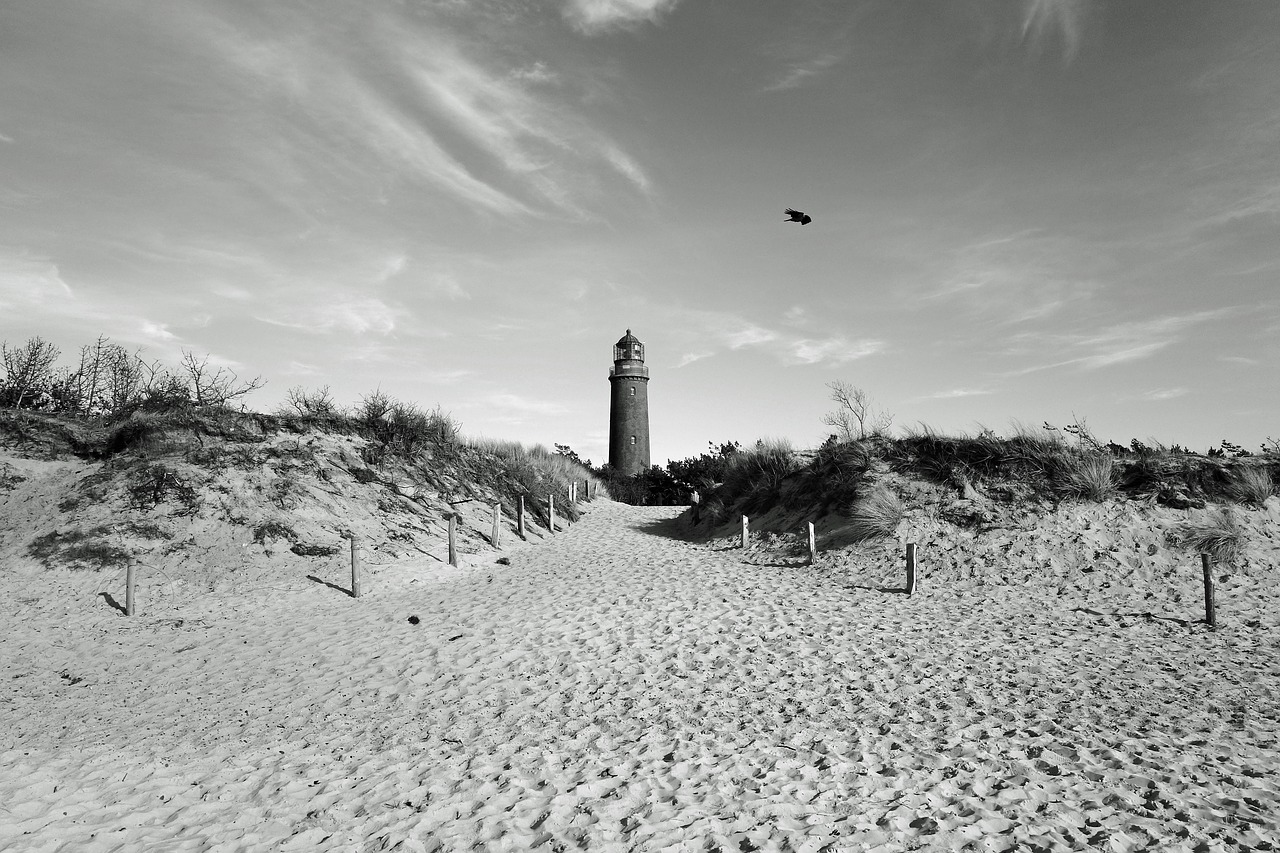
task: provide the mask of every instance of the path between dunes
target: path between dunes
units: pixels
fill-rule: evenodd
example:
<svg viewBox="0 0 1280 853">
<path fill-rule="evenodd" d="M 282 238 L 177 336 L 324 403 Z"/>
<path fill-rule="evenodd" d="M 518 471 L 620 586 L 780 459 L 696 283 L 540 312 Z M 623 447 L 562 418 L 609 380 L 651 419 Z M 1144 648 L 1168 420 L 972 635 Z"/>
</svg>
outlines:
<svg viewBox="0 0 1280 853">
<path fill-rule="evenodd" d="M 597 501 L 580 523 L 546 543 L 513 549 L 510 562 L 441 573 L 405 564 L 377 575 L 359 601 L 322 582 L 273 593 L 206 598 L 162 616 L 119 617 L 105 607 L 68 618 L 33 612 L 5 613 L 0 695 L 0 847 L 7 851 L 352 850 L 1069 850 L 1234 850 L 1277 845 L 1279 659 L 1275 629 L 1212 632 L 1172 622 L 1099 618 L 1056 605 L 1053 592 L 1030 587 L 930 590 L 909 598 L 818 567 L 745 564 L 737 553 L 679 539 L 675 508 L 637 508 Z"/>
</svg>

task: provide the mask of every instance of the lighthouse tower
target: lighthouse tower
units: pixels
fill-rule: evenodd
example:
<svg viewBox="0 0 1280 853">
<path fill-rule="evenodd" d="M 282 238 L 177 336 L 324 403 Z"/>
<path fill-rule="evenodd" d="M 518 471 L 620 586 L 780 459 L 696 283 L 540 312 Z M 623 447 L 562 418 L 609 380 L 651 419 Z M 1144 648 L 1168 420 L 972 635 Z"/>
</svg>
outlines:
<svg viewBox="0 0 1280 853">
<path fill-rule="evenodd" d="M 610 369 L 609 380 L 611 385 L 609 463 L 613 469 L 629 476 L 648 470 L 650 466 L 650 450 L 647 389 L 650 371 L 644 364 L 644 345 L 628 331 L 614 346 L 614 366 Z"/>
</svg>

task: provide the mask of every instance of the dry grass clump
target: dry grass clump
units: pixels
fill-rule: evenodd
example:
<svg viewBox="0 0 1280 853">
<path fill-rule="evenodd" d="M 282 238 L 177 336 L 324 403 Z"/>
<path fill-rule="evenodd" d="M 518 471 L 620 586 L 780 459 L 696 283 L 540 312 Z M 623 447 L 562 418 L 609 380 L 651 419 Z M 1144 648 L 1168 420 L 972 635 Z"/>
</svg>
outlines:
<svg viewBox="0 0 1280 853">
<path fill-rule="evenodd" d="M 1227 494 L 1234 500 L 1241 503 L 1260 505 L 1275 493 L 1275 486 L 1268 468 L 1260 465 L 1251 465 L 1238 468 L 1226 486 Z"/>
<path fill-rule="evenodd" d="M 799 465 L 790 442 L 784 439 L 761 439 L 752 447 L 729 455 L 722 485 L 717 493 L 725 503 L 749 513 L 759 509 L 767 509 L 778 502 L 783 480 L 798 470 Z"/>
<path fill-rule="evenodd" d="M 1079 498 L 1101 502 L 1116 495 L 1117 476 L 1114 459 L 1108 455 L 1091 453 L 1080 456 L 1064 454 L 1059 457 L 1055 473 L 1055 488 L 1063 496 Z"/>
<path fill-rule="evenodd" d="M 1206 554 L 1219 563 L 1231 564 L 1240 557 L 1247 539 L 1234 514 L 1228 507 L 1214 512 L 1209 512 L 1199 519 L 1190 520 L 1179 525 L 1166 535 L 1171 545 Z"/>
<path fill-rule="evenodd" d="M 903 516 L 904 508 L 900 497 L 887 487 L 881 486 L 853 502 L 848 511 L 853 539 L 860 542 L 894 535 Z"/>
</svg>

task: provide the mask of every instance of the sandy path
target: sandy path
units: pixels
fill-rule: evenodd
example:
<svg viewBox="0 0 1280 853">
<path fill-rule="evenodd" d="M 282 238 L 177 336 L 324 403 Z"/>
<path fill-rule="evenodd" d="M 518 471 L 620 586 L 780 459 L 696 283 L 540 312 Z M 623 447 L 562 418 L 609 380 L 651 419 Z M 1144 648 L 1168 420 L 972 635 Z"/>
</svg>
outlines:
<svg viewBox="0 0 1280 853">
<path fill-rule="evenodd" d="M 201 600 L 165 618 L 5 614 L 0 693 L 0 846 L 7 851 L 348 850 L 1070 850 L 1232 850 L 1279 845 L 1280 654 L 1275 628 L 1209 631 L 1172 622 L 1092 616 L 1062 607 L 1053 591 L 1027 587 L 933 590 L 908 598 L 821 568 L 746 564 L 737 553 L 674 539 L 671 508 L 635 508 L 599 502 L 579 524 L 547 543 L 515 550 L 510 563 L 428 575 L 408 565 L 385 572 L 359 602 L 321 584 L 274 594 Z"/>
</svg>

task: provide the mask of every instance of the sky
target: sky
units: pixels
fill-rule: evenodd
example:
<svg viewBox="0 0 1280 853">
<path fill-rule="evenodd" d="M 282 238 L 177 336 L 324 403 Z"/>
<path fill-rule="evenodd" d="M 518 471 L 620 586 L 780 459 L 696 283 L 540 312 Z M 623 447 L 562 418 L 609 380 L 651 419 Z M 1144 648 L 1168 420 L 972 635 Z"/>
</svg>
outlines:
<svg viewBox="0 0 1280 853">
<path fill-rule="evenodd" d="M 292 387 L 324 388 L 346 406 L 374 390 L 453 414 L 465 435 L 571 447 L 596 463 L 606 461 L 611 347 L 629 329 L 646 344 L 653 463 L 699 455 L 713 442 L 785 439 L 800 449 L 823 441 L 832 381 L 862 387 L 900 432 L 927 428 L 953 434 L 1083 422 L 1103 441 L 1153 440 L 1203 451 L 1224 438 L 1255 450 L 1280 428 L 1280 2 L 1046 0 L 289 0 L 0 2 L 0 333 L 11 346 L 38 334 L 72 355 L 99 335 L 173 365 L 185 349 L 267 384 L 247 404 L 272 412 Z M 810 225 L 783 222 L 786 206 L 812 215 Z"/>
</svg>

